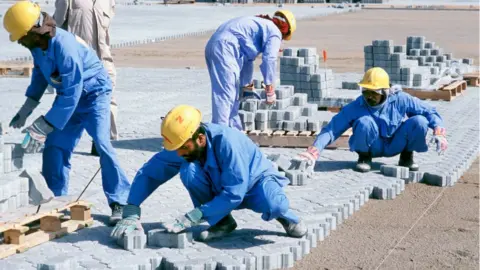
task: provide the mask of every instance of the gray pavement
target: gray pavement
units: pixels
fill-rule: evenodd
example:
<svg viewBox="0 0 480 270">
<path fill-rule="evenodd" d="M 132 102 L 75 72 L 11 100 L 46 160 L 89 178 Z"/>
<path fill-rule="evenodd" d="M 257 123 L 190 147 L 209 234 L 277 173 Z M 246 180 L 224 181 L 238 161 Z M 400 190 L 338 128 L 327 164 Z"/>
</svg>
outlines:
<svg viewBox="0 0 480 270">
<path fill-rule="evenodd" d="M 78 265 L 78 269 L 154 269 L 160 264 L 167 269 L 218 269 L 275 269 L 291 266 L 305 255 L 342 222 L 357 211 L 372 197 L 380 199 L 393 199 L 404 191 L 406 179 L 382 176 L 378 171 L 381 164 L 395 165 L 399 157 L 374 159 L 374 171 L 366 174 L 357 173 L 352 170 L 357 157 L 353 152 L 325 150 L 316 166 L 314 177 L 308 186 L 288 186 L 286 190 L 291 202 L 291 208 L 308 222 L 310 230 L 308 235 L 302 239 L 288 238 L 279 223 L 262 221 L 260 215 L 248 210 L 234 211 L 233 215 L 240 227 L 229 237 L 207 244 L 195 242 L 189 248 L 177 249 L 148 247 L 142 250 L 127 251 L 120 248 L 109 236 L 111 228 L 104 226 L 110 212 L 103 194 L 99 176 L 90 187 L 90 192 L 84 199 L 94 203 L 93 213 L 95 220 L 94 226 L 46 243 L 0 261 L 0 269 L 35 269 L 38 263 L 45 263 L 65 269 L 73 269 L 71 265 Z M 121 67 L 118 71 L 117 98 L 120 105 L 119 124 L 120 141 L 114 143 L 121 164 L 131 181 L 138 169 L 161 148 L 160 130 L 160 118 L 174 106 L 182 103 L 194 105 L 203 112 L 205 121 L 211 120 L 210 88 L 207 70 L 138 69 Z M 450 145 L 444 156 L 438 156 L 431 148 L 428 152 L 416 155 L 421 170 L 438 176 L 434 183 L 453 185 L 479 152 L 479 88 L 469 87 L 464 95 L 450 102 L 434 102 L 445 121 Z M 142 221 L 146 230 L 161 228 L 160 222 L 184 213 L 193 207 L 178 175 L 152 193 L 142 206 Z M 70 194 L 78 194 L 98 168 L 98 159 L 88 155 L 90 148 L 90 138 L 85 134 L 73 154 L 70 187 Z M 24 101 L 24 91 L 29 83 L 28 79 L 1 78 L 0 83 L 0 122 L 8 122 Z M 47 111 L 55 96 L 45 95 L 40 106 L 30 118 L 29 123 Z M 303 149 L 271 149 L 262 149 L 266 154 L 281 153 L 291 157 Z M 11 131 L 4 140 L 18 143 L 23 137 L 18 131 Z M 27 158 L 25 166 L 41 166 L 40 154 Z M 338 74 L 342 80 L 357 81 L 359 75 Z M 201 226 L 194 230 L 194 235 L 207 227 Z"/>
</svg>

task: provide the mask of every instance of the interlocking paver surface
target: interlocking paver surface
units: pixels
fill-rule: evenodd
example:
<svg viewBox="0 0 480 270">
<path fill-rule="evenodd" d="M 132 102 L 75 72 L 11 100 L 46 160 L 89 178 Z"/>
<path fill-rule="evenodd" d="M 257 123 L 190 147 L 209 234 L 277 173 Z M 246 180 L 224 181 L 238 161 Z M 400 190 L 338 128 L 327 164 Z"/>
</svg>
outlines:
<svg viewBox="0 0 480 270">
<path fill-rule="evenodd" d="M 315 169 L 314 178 L 305 186 L 288 186 L 286 190 L 291 202 L 291 206 L 298 215 L 304 218 L 309 227 L 309 235 L 302 239 L 287 238 L 279 222 L 263 222 L 260 215 L 248 210 L 234 211 L 233 215 L 239 225 L 236 231 L 224 239 L 207 244 L 195 242 L 186 249 L 175 249 L 150 247 L 140 250 L 126 251 L 109 238 L 111 228 L 104 225 L 110 212 L 103 194 L 99 177 L 89 187 L 90 192 L 83 199 L 93 203 L 94 226 L 35 247 L 23 253 L 14 255 L 0 261 L 0 269 L 35 269 L 38 263 L 66 263 L 57 258 L 62 254 L 72 255 L 79 264 L 79 269 L 138 269 L 142 266 L 149 270 L 152 264 L 158 265 L 162 258 L 165 269 L 184 269 L 189 266 L 195 269 L 215 269 L 216 265 L 223 269 L 273 269 L 290 266 L 304 256 L 342 222 L 357 211 L 371 196 L 381 199 L 392 199 L 401 194 L 405 187 L 405 180 L 381 175 L 378 171 L 382 164 L 395 165 L 399 157 L 374 159 L 374 171 L 364 174 L 352 171 L 357 155 L 348 151 L 324 150 Z M 161 140 L 159 136 L 160 120 L 173 106 L 183 103 L 194 105 L 203 112 L 205 121 L 210 121 L 210 89 L 207 70 L 136 69 L 122 67 L 119 71 L 116 94 L 120 107 L 119 121 L 120 141 L 114 143 L 121 164 L 131 181 L 137 169 L 161 148 Z M 434 102 L 445 121 L 450 145 L 445 156 L 439 156 L 432 150 L 415 156 L 420 166 L 420 170 L 437 176 L 435 181 L 452 185 L 469 165 L 473 156 L 478 155 L 479 141 L 478 111 L 479 107 L 479 88 L 469 88 L 464 94 L 451 102 Z M 160 222 L 184 213 L 193 207 L 186 190 L 177 176 L 152 193 L 142 206 L 142 221 L 147 231 L 161 228 Z M 98 159 L 88 155 L 90 148 L 90 138 L 84 134 L 73 156 L 70 186 L 70 194 L 78 194 L 98 168 Z M 7 123 L 24 101 L 24 91 L 29 83 L 28 79 L 2 78 L 0 82 L 0 121 Z M 45 94 L 39 107 L 29 119 L 29 123 L 49 108 L 55 96 Z M 262 149 L 267 154 L 280 153 L 291 157 L 304 149 L 272 149 Z M 19 142 L 23 135 L 18 131 L 11 131 L 5 137 L 6 142 Z M 40 154 L 26 158 L 25 166 L 40 167 Z M 200 226 L 193 231 L 194 236 L 207 226 Z M 341 75 L 350 81 L 356 81 L 358 77 L 352 78 Z"/>
</svg>

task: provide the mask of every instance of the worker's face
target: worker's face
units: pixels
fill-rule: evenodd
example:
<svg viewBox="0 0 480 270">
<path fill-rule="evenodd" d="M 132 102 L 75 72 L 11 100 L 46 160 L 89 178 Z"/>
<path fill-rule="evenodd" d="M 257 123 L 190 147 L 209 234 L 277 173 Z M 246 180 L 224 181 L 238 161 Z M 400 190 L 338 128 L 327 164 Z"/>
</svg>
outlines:
<svg viewBox="0 0 480 270">
<path fill-rule="evenodd" d="M 177 150 L 177 154 L 182 157 L 188 162 L 193 162 L 201 159 L 204 158 L 205 154 L 206 138 L 204 134 L 199 134 L 198 138 L 195 140 L 191 139 L 187 141 L 184 145 Z"/>
<path fill-rule="evenodd" d="M 29 32 L 24 36 L 18 40 L 18 43 L 23 46 L 30 50 L 31 50 L 37 47 L 41 47 L 42 42 L 41 41 L 41 36 L 35 33 Z"/>
<path fill-rule="evenodd" d="M 362 94 L 366 102 L 371 106 L 375 106 L 379 104 L 383 101 L 383 95 L 378 93 L 375 91 L 364 89 L 362 92 Z"/>
</svg>

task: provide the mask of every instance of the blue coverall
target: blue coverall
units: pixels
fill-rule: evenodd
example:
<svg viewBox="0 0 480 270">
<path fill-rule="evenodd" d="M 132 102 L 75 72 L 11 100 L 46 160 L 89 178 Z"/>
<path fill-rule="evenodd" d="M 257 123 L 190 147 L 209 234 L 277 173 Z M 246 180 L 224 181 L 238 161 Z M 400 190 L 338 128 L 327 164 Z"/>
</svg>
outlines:
<svg viewBox="0 0 480 270">
<path fill-rule="evenodd" d="M 280 175 L 271 162 L 263 155 L 258 147 L 246 136 L 238 130 L 217 124 L 210 123 L 203 124 L 206 130 L 207 143 L 206 148 L 206 159 L 204 163 L 197 161 L 190 163 L 178 155 L 176 151 L 169 151 L 163 150 L 152 157 L 137 173 L 133 181 L 128 200 L 129 204 L 138 206 L 158 187 L 179 173 L 183 184 L 189 192 L 193 205 L 201 210 L 203 217 L 210 225 L 214 225 L 233 210 L 247 208 L 262 214 L 262 219 L 266 221 L 282 217 L 292 222 L 298 223 L 299 219 L 289 208 L 289 201 L 282 188 L 288 184 L 288 179 Z"/>
<path fill-rule="evenodd" d="M 57 27 L 55 36 L 50 40 L 46 52 L 38 48 L 31 50 L 34 64 L 31 83 L 26 92 L 26 96 L 39 101 L 43 95 L 48 84 L 52 85 L 58 92 L 52 107 L 45 115 L 45 119 L 54 127 L 54 131 L 47 135 L 43 156 L 43 165 L 42 172 L 49 187 L 56 196 L 66 195 L 68 191 L 69 173 L 71 167 L 70 160 L 73 150 L 80 139 L 84 128 L 93 139 L 100 157 L 103 188 L 109 204 L 114 203 L 126 204 L 130 184 L 125 173 L 120 167 L 115 151 L 110 142 L 110 103 L 112 87 L 108 74 L 94 51 L 78 42 L 74 35 Z"/>
<path fill-rule="evenodd" d="M 262 53 L 262 63 L 260 67 L 264 80 L 265 85 L 269 85 L 275 83 L 276 73 L 277 57 L 279 52 L 282 39 L 282 35 L 279 29 L 272 21 L 253 16 L 246 16 L 232 19 L 222 24 L 212 36 L 206 45 L 205 54 L 206 63 L 208 68 L 212 87 L 212 122 L 227 125 L 243 131 L 243 128 L 238 114 L 239 106 L 239 102 L 240 88 L 252 82 L 254 67 L 254 61 L 259 54 Z"/>
<path fill-rule="evenodd" d="M 392 157 L 404 151 L 426 152 L 428 149 L 426 138 L 428 128 L 443 127 L 443 122 L 441 117 L 437 112 L 435 108 L 417 98 L 410 95 L 398 89 L 391 88 L 393 91 L 388 95 L 386 101 L 382 104 L 378 106 L 372 107 L 366 102 L 362 95 L 346 106 L 336 115 L 332 119 L 328 125 L 323 128 L 313 144 L 317 149 L 322 150 L 345 132 L 348 128 L 352 127 L 353 133 L 349 140 L 350 151 L 370 153 L 372 157 Z M 404 121 L 405 116 L 409 117 Z"/>
</svg>

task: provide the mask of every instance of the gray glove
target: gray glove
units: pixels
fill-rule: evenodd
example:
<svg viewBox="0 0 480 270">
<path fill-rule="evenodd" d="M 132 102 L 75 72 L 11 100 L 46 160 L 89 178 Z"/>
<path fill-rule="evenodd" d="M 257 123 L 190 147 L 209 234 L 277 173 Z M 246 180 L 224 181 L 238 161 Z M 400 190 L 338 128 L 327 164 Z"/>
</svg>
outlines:
<svg viewBox="0 0 480 270">
<path fill-rule="evenodd" d="M 203 218 L 202 220 L 203 214 L 200 209 L 196 208 L 186 214 L 179 217 L 175 219 L 175 221 L 165 224 L 165 226 L 167 230 L 167 232 L 174 233 L 179 233 L 191 227 L 199 224 L 203 222 Z"/>
<path fill-rule="evenodd" d="M 38 153 L 41 149 L 46 140 L 47 135 L 55 129 L 45 120 L 44 116 L 41 116 L 35 120 L 33 124 L 23 131 L 27 133 L 22 143 L 22 147 L 25 149 L 25 153 Z"/>
<path fill-rule="evenodd" d="M 135 230 L 143 231 L 143 228 L 140 222 L 141 211 L 140 207 L 133 205 L 126 205 L 123 209 L 123 219 L 118 222 L 111 233 L 111 237 L 117 240 L 122 238 L 124 235 L 129 233 Z"/>
<path fill-rule="evenodd" d="M 40 103 L 37 101 L 33 99 L 28 97 L 23 105 L 17 113 L 12 119 L 9 125 L 11 127 L 16 128 L 20 128 L 24 126 L 27 118 Z"/>
</svg>

